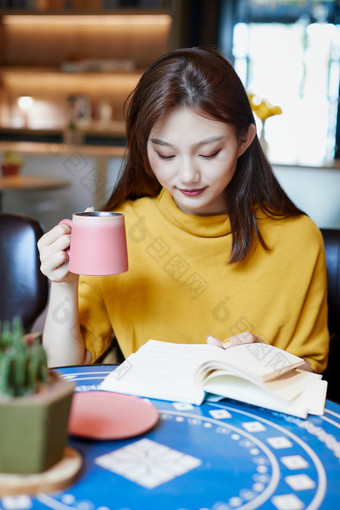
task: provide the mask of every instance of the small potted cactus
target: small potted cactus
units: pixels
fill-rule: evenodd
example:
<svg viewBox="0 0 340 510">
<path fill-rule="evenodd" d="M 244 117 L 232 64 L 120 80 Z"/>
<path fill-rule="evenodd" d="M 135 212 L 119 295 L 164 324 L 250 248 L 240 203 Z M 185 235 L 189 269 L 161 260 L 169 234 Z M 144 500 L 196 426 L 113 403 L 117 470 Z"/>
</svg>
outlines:
<svg viewBox="0 0 340 510">
<path fill-rule="evenodd" d="M 22 165 L 23 167 L 24 162 L 23 160 L 18 154 L 11 150 L 8 150 L 4 152 L 3 157 L 1 163 L 2 175 L 5 176 L 18 175 L 20 172 Z"/>
<path fill-rule="evenodd" d="M 24 336 L 20 318 L 14 318 L 12 324 L 6 321 L 0 326 L 0 472 L 7 473 L 41 473 L 55 464 L 62 459 L 67 439 L 67 428 L 68 420 L 74 388 L 73 384 L 63 379 L 55 372 L 47 368 L 46 354 L 39 339 L 29 335 Z"/>
</svg>

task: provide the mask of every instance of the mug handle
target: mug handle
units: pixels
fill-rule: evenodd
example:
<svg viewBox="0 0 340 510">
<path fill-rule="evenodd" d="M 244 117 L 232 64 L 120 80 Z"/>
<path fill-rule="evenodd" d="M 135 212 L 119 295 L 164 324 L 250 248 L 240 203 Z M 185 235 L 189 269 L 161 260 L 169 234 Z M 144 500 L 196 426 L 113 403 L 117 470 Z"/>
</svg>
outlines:
<svg viewBox="0 0 340 510">
<path fill-rule="evenodd" d="M 60 221 L 59 224 L 64 224 L 68 225 L 72 230 L 72 220 L 68 219 L 64 219 Z M 65 250 L 68 256 L 70 257 L 70 247 Z"/>
</svg>

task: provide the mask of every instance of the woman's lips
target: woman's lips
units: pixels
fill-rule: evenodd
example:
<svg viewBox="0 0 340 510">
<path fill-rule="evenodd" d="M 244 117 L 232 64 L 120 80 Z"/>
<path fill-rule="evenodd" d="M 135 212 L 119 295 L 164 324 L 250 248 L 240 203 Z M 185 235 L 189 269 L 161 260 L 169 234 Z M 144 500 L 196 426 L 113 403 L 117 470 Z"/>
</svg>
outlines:
<svg viewBox="0 0 340 510">
<path fill-rule="evenodd" d="M 202 193 L 205 189 L 206 188 L 202 188 L 200 189 L 179 189 L 183 195 L 184 194 L 186 196 L 196 196 Z"/>
</svg>

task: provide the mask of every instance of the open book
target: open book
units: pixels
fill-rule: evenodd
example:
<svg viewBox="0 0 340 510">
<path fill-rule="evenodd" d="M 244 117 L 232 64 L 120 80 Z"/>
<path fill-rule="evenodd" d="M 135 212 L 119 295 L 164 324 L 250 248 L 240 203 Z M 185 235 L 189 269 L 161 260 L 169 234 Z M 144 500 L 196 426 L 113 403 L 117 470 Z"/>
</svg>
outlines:
<svg viewBox="0 0 340 510">
<path fill-rule="evenodd" d="M 177 344 L 154 340 L 150 340 L 135 353 L 129 356 L 121 365 L 108 375 L 100 385 L 100 389 L 157 399 L 191 403 L 199 405 L 207 398 L 214 396 L 225 397 L 303 418 L 310 414 L 323 415 L 327 388 L 327 382 L 321 379 L 320 375 L 301 370 L 297 368 L 304 363 L 303 359 L 275 347 L 263 343 L 244 344 L 224 350 L 216 346 L 196 344 Z"/>
</svg>

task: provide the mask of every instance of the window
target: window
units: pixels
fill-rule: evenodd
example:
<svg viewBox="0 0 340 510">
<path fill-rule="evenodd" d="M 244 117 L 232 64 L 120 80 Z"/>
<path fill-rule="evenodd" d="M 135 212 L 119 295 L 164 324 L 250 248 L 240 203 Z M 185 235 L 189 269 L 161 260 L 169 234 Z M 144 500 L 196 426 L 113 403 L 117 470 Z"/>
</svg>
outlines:
<svg viewBox="0 0 340 510">
<path fill-rule="evenodd" d="M 249 94 L 254 94 L 282 108 L 282 114 L 271 117 L 266 121 L 265 134 L 268 145 L 268 155 L 273 162 L 286 163 L 317 164 L 334 157 L 335 147 L 339 89 L 340 28 L 336 21 L 337 2 L 243 0 L 236 3 L 236 21 L 233 32 L 233 53 L 234 65 Z M 258 129 L 260 134 L 263 125 L 259 122 Z"/>
</svg>

